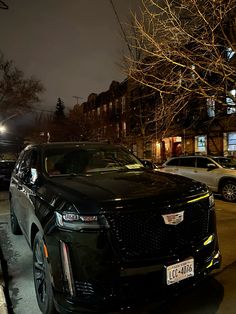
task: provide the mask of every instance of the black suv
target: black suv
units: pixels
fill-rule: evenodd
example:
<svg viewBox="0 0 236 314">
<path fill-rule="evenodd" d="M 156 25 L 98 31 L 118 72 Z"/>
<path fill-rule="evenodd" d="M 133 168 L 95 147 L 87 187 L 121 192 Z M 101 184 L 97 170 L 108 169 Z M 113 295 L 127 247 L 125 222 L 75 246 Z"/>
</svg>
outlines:
<svg viewBox="0 0 236 314">
<path fill-rule="evenodd" d="M 156 299 L 174 291 L 178 291 L 197 282 L 213 269 L 219 267 L 221 258 L 218 246 L 215 218 L 214 199 L 207 186 L 193 180 L 172 174 L 167 174 L 146 169 L 136 157 L 122 147 L 99 143 L 51 143 L 29 146 L 21 153 L 12 176 L 10 187 L 10 207 L 12 232 L 16 234 L 23 232 L 33 252 L 33 268 L 35 287 L 38 303 L 42 313 L 52 314 L 55 310 L 65 313 L 73 313 L 105 311 L 147 300 Z"/>
</svg>

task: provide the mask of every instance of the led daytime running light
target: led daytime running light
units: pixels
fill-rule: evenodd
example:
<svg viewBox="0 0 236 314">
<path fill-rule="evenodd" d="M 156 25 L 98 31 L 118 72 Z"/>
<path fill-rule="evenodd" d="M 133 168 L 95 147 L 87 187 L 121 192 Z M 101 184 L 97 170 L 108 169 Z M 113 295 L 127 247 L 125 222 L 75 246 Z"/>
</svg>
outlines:
<svg viewBox="0 0 236 314">
<path fill-rule="evenodd" d="M 206 198 L 210 196 L 210 194 L 208 193 L 204 195 L 194 199 L 188 201 L 187 203 L 192 203 L 200 200 Z"/>
</svg>

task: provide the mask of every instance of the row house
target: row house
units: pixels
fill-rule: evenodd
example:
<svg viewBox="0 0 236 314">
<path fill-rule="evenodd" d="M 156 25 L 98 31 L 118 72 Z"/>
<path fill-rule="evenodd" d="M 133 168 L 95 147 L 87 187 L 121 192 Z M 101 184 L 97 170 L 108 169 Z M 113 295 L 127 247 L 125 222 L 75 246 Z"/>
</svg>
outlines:
<svg viewBox="0 0 236 314">
<path fill-rule="evenodd" d="M 209 100 L 205 106 L 198 111 L 192 112 L 182 112 L 180 118 L 176 121 L 165 137 L 160 139 L 159 132 L 159 126 L 155 124 L 153 117 L 155 98 L 145 96 L 145 91 L 140 87 L 135 87 L 127 80 L 120 83 L 112 81 L 109 90 L 98 94 L 93 94 L 89 95 L 87 102 L 82 104 L 83 119 L 87 127 L 90 131 L 89 140 L 108 141 L 115 143 L 121 143 L 133 151 L 138 157 L 150 159 L 160 163 L 172 156 L 197 154 L 212 155 L 236 156 L 236 105 L 233 99 L 236 93 L 235 88 L 231 91 L 233 98 L 226 98 L 225 105 L 217 105 L 213 100 Z M 147 120 L 153 120 L 149 124 Z"/>
<path fill-rule="evenodd" d="M 126 138 L 127 132 L 127 92 L 126 94 L 127 86 L 127 80 L 120 83 L 113 80 L 108 90 L 99 94 L 90 94 L 86 102 L 82 104 L 83 108 L 83 117 L 86 125 L 90 130 L 89 139 L 93 140 L 104 141 L 109 141 L 115 143 L 124 143 Z"/>
<path fill-rule="evenodd" d="M 165 133 L 165 137 L 161 137 L 160 126 L 155 121 L 155 106 L 158 106 L 158 97 L 147 92 L 144 87 L 139 86 L 127 79 L 120 83 L 113 81 L 108 90 L 99 94 L 90 94 L 86 102 L 82 104 L 83 119 L 87 129 L 89 130 L 89 140 L 106 141 L 123 144 L 135 153 L 140 158 L 152 159 L 156 162 L 161 163 L 172 156 L 198 154 L 207 155 L 213 155 L 236 156 L 236 105 L 234 100 L 236 95 L 236 89 L 233 89 L 227 93 L 233 97 L 226 97 L 224 104 L 217 104 L 214 99 L 210 99 L 202 106 L 198 107 L 194 106 L 195 110 L 187 110 L 181 113 L 175 121 L 170 129 Z"/>
</svg>

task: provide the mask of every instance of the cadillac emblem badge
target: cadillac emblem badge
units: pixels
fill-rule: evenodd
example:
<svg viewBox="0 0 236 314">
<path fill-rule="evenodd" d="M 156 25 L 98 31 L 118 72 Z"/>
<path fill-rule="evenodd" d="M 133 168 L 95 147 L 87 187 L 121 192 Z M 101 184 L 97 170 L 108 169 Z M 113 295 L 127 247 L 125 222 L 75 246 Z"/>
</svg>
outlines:
<svg viewBox="0 0 236 314">
<path fill-rule="evenodd" d="M 177 225 L 183 221 L 184 219 L 184 211 L 181 211 L 181 212 L 169 214 L 163 215 L 162 216 L 164 220 L 165 224 L 172 225 Z"/>
</svg>

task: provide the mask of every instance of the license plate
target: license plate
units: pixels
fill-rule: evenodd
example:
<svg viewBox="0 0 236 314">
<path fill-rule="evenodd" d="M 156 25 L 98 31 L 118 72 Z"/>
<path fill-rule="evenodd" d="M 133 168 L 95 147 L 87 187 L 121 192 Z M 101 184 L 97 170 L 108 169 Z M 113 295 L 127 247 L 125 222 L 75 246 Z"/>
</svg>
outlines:
<svg viewBox="0 0 236 314">
<path fill-rule="evenodd" d="M 166 267 L 166 279 L 167 285 L 170 285 L 188 278 L 194 276 L 194 260 L 195 259 L 191 258 L 184 261 L 171 265 Z"/>
</svg>

